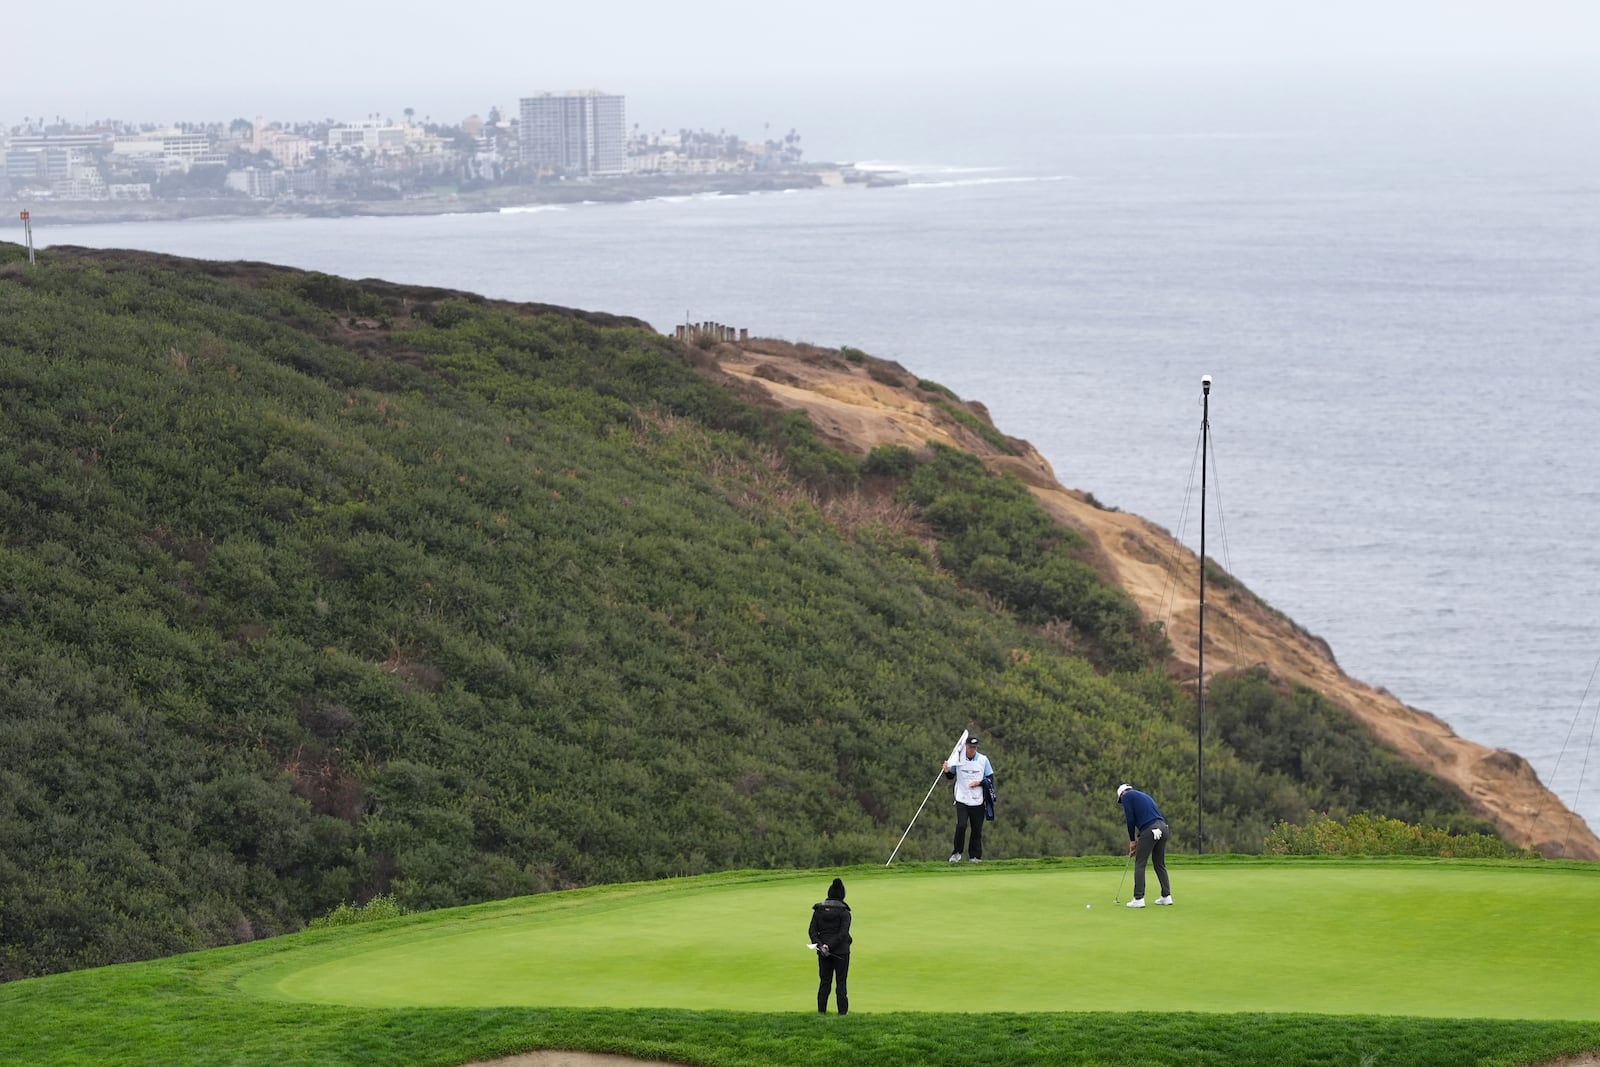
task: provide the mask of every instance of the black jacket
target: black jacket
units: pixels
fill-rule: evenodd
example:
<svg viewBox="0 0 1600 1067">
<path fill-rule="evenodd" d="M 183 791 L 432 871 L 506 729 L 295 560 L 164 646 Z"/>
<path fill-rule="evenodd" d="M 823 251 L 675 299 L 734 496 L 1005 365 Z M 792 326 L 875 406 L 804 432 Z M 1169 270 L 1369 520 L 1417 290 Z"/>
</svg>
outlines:
<svg viewBox="0 0 1600 1067">
<path fill-rule="evenodd" d="M 830 954 L 844 956 L 849 954 L 852 938 L 850 934 L 851 914 L 850 907 L 841 900 L 828 899 L 814 905 L 808 933 L 809 940 L 814 943 L 827 945 Z"/>
</svg>

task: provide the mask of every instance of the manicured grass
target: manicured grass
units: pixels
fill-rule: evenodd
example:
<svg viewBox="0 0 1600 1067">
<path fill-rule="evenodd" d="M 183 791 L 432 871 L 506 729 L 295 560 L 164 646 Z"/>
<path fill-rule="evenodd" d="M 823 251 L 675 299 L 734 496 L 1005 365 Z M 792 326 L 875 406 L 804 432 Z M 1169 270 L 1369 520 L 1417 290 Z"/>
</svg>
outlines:
<svg viewBox="0 0 1600 1067">
<path fill-rule="evenodd" d="M 1307 1012 L 1600 1020 L 1600 1000 L 1590 988 L 1600 936 L 1600 909 L 1576 905 L 1600 889 L 1592 870 L 1541 865 L 1242 863 L 1201 865 L 1175 863 L 1175 907 L 1134 911 L 1113 905 L 1120 869 L 1005 864 L 859 869 L 845 875 L 858 941 L 852 972 L 855 1011 L 1120 1011 L 1147 1004 L 1141 989 L 1157 989 L 1163 1010 Z M 811 904 L 827 888 L 824 876 L 791 875 L 662 885 L 598 896 L 582 907 L 551 907 L 556 898 L 539 898 L 420 931 L 404 927 L 355 945 L 342 941 L 300 952 L 247 977 L 244 988 L 258 995 L 369 1007 L 629 1007 L 783 1011 L 805 1005 L 815 958 L 803 948 Z"/>
<path fill-rule="evenodd" d="M 1600 1009 L 1589 996 L 1599 924 L 1600 868 L 1584 864 L 1432 861 L 1309 861 L 1176 857 L 1173 909 L 1112 907 L 1122 865 L 1106 859 L 843 870 L 857 919 L 851 1017 L 818 1017 L 810 1007 L 816 969 L 803 944 L 809 906 L 835 873 L 739 873 L 555 894 L 301 935 L 141 964 L 66 974 L 0 987 L 0 1062 L 54 1064 L 451 1064 L 538 1047 L 585 1048 L 703 1064 L 1109 1064 L 1522 1064 L 1600 1047 Z"/>
</svg>

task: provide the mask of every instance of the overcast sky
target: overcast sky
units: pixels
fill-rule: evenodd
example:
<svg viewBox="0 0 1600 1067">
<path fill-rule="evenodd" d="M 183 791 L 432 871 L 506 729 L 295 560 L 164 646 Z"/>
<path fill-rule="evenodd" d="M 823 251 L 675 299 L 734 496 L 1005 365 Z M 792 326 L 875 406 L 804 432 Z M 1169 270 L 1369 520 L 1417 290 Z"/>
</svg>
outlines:
<svg viewBox="0 0 1600 1067">
<path fill-rule="evenodd" d="M 896 86 L 903 94 L 941 86 L 946 93 L 1024 84 L 1049 89 L 1104 81 L 1143 85 L 1152 92 L 1198 80 L 1293 86 L 1308 79 L 1450 75 L 1593 78 L 1600 69 L 1600 3 L 1593 0 L 1134 0 L 1004 0 L 989 6 L 953 0 L 812 0 L 788 5 L 725 0 L 594 0 L 571 4 L 486 2 L 357 4 L 304 0 L 245 6 L 214 0 L 78 0 L 70 5 L 27 0 L 9 7 L 0 70 L 0 121 L 8 126 L 32 115 L 165 121 L 243 117 L 347 119 L 416 109 L 418 115 L 453 121 L 541 90 L 596 87 L 628 95 L 629 118 L 650 126 L 725 125 L 761 114 L 776 126 L 794 125 L 808 117 L 808 97 L 841 99 Z"/>
</svg>

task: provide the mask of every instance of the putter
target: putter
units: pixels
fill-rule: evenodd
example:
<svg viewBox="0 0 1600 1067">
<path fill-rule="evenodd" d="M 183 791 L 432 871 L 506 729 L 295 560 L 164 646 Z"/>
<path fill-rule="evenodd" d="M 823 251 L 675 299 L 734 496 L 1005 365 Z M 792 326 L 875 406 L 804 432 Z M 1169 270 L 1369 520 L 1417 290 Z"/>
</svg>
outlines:
<svg viewBox="0 0 1600 1067">
<path fill-rule="evenodd" d="M 1132 857 L 1132 853 L 1129 853 L 1125 862 L 1124 869 L 1122 873 L 1122 877 L 1119 881 L 1119 886 L 1116 894 L 1114 897 L 1114 904 L 1120 904 L 1120 891 L 1125 880 L 1126 876 Z"/>
</svg>

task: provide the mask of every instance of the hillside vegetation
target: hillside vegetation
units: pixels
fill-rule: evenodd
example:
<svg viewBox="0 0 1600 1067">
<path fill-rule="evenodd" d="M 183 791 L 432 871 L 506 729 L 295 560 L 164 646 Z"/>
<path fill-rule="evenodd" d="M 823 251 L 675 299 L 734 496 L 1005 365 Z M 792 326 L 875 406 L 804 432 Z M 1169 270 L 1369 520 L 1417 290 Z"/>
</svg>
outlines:
<svg viewBox="0 0 1600 1067">
<path fill-rule="evenodd" d="M 852 455 L 823 444 L 804 415 L 767 408 L 686 348 L 629 320 L 250 264 L 202 263 L 152 255 L 52 247 L 34 268 L 0 245 L 0 978 L 141 958 L 290 931 L 343 903 L 390 892 L 407 909 L 431 908 L 579 885 L 747 867 L 810 867 L 883 861 L 964 726 L 982 730 L 1002 791 L 989 852 L 1013 857 L 1121 851 L 1125 838 L 1113 788 L 1128 779 L 1155 794 L 1187 849 L 1195 821 L 1193 703 L 1164 672 L 1165 640 L 1095 568 L 1080 536 L 1052 522 L 1021 485 L 951 448 Z M 1461 795 L 1379 748 L 1345 713 L 1310 691 L 1247 672 L 1221 682 L 1207 699 L 1207 851 L 1259 851 L 1275 822 L 1363 812 L 1481 832 Z M 941 790 L 906 845 L 910 859 L 943 855 L 950 824 Z"/>
</svg>

